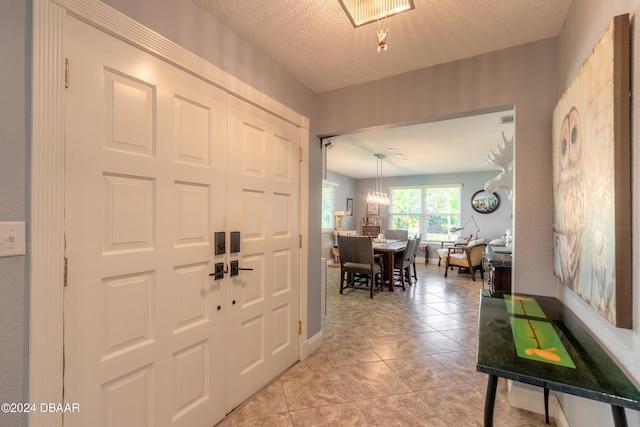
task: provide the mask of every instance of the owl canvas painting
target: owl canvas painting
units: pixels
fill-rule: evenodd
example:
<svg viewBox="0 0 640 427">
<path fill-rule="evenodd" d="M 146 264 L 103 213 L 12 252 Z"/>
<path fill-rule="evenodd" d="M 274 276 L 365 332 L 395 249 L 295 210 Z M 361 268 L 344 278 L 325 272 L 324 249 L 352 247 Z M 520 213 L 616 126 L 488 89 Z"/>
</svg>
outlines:
<svg viewBox="0 0 640 427">
<path fill-rule="evenodd" d="M 614 19 L 554 109 L 552 121 L 553 155 L 553 187 L 554 209 L 553 226 L 554 240 L 554 272 L 561 282 L 576 293 L 616 326 L 631 327 L 630 225 L 629 98 L 621 95 L 628 92 L 628 47 L 626 79 L 618 44 L 625 44 L 624 35 L 628 46 L 628 15 Z"/>
<path fill-rule="evenodd" d="M 556 272 L 561 281 L 577 293 L 579 281 L 584 239 L 585 215 L 584 176 L 582 158 L 582 145 L 581 138 L 582 128 L 578 111 L 574 106 L 564 116 L 561 124 L 558 137 L 557 155 L 559 159 L 555 196 L 557 213 L 554 223 L 556 257 L 558 264 Z"/>
</svg>

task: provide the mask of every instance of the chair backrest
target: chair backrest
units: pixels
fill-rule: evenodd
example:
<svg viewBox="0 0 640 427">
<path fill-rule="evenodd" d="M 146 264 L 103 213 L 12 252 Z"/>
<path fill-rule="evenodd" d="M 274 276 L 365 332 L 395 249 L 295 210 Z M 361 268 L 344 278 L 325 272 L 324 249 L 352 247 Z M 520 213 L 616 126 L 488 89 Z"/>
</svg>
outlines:
<svg viewBox="0 0 640 427">
<path fill-rule="evenodd" d="M 418 234 L 415 238 L 416 243 L 414 247 L 413 252 L 411 256 L 411 261 L 412 263 L 415 262 L 415 259 L 419 251 L 419 249 L 421 242 L 421 234 Z"/>
<path fill-rule="evenodd" d="M 474 266 L 480 265 L 482 262 L 482 254 L 485 249 L 487 245 L 484 243 L 479 243 L 481 244 L 476 244 L 472 246 L 469 250 L 469 257 L 471 261 L 471 265 Z"/>
<path fill-rule="evenodd" d="M 407 266 L 411 264 L 412 257 L 413 255 L 414 249 L 417 245 L 417 240 L 415 239 L 409 239 L 405 248 L 403 255 L 402 268 L 406 268 Z"/>
<path fill-rule="evenodd" d="M 338 235 L 338 249 L 340 256 L 340 263 L 343 264 L 349 262 L 363 264 L 373 264 L 373 255 L 374 257 L 372 239 L 367 236 L 342 236 Z"/>
<path fill-rule="evenodd" d="M 385 238 L 393 240 L 400 240 L 404 241 L 408 240 L 408 230 L 386 230 L 384 234 L 385 234 Z"/>
</svg>

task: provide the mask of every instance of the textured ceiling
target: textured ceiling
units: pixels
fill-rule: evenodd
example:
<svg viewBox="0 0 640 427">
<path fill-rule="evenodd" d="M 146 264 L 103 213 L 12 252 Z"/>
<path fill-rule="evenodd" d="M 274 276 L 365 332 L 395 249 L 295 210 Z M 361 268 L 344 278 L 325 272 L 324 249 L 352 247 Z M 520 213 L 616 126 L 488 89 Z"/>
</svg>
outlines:
<svg viewBox="0 0 640 427">
<path fill-rule="evenodd" d="M 572 0 L 414 0 L 415 9 L 388 18 L 385 26 L 388 30 L 387 51 L 377 52 L 377 22 L 354 28 L 338 0 L 192 0 L 207 10 L 241 37 L 270 57 L 284 69 L 314 92 L 319 93 L 363 83 L 418 69 L 462 59 L 559 35 Z M 391 176 L 491 170 L 485 159 L 502 141 L 502 131 L 511 139 L 514 125 L 500 125 L 498 119 L 511 111 L 469 116 L 464 118 L 343 135 L 334 138 L 331 149 L 327 150 L 327 169 L 356 178 L 375 177 L 376 160 L 372 153 L 382 152 L 388 156 L 383 163 L 383 176 Z M 389 147 L 397 148 L 395 153 L 387 151 Z M 404 157 L 394 156 L 399 151 Z"/>
<path fill-rule="evenodd" d="M 403 176 L 471 172 L 497 170 L 486 161 L 491 151 L 497 152 L 499 144 L 503 142 L 502 133 L 508 139 L 514 138 L 515 122 L 502 123 L 501 117 L 515 116 L 513 109 L 504 111 L 490 112 L 416 124 L 337 136 L 325 139 L 323 143 L 331 142 L 327 151 L 327 169 L 357 179 L 374 178 L 376 173 L 376 153 L 384 154 L 382 176 Z"/>
<path fill-rule="evenodd" d="M 377 52 L 377 22 L 354 28 L 337 0 L 193 0 L 211 13 L 247 41 L 273 59 L 284 69 L 313 91 L 319 93 L 386 77 L 438 64 L 445 63 L 558 35 L 572 0 L 414 0 L 415 10 L 387 18 L 386 25 L 389 31 L 387 51 Z"/>
</svg>

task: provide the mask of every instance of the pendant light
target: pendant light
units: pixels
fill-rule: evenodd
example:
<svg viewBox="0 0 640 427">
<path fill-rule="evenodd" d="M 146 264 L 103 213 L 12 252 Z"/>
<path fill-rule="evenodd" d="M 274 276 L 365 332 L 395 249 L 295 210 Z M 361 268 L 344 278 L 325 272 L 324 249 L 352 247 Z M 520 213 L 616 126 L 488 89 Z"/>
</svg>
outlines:
<svg viewBox="0 0 640 427">
<path fill-rule="evenodd" d="M 382 181 L 382 161 L 386 155 L 377 153 L 373 155 L 377 158 L 376 163 L 376 172 L 375 191 L 369 190 L 367 197 L 367 203 L 374 203 L 386 205 L 390 204 L 389 198 L 386 193 L 383 192 Z"/>
</svg>

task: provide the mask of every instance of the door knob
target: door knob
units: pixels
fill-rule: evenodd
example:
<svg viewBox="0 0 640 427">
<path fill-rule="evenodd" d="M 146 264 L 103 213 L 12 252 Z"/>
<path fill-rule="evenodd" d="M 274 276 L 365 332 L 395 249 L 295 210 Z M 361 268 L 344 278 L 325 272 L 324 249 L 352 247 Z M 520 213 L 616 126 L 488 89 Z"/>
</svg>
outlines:
<svg viewBox="0 0 640 427">
<path fill-rule="evenodd" d="M 214 265 L 214 273 L 209 274 L 209 276 L 214 276 L 214 279 L 217 280 L 223 279 L 224 275 L 229 271 L 225 269 L 225 267 L 224 263 L 220 262 Z"/>
<path fill-rule="evenodd" d="M 238 275 L 240 270 L 251 271 L 253 271 L 253 268 L 240 268 L 237 260 L 235 260 L 230 262 L 230 276 L 233 277 Z"/>
</svg>

